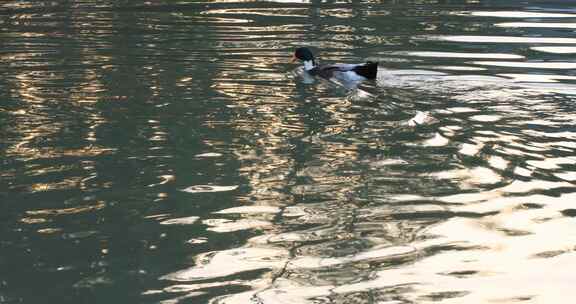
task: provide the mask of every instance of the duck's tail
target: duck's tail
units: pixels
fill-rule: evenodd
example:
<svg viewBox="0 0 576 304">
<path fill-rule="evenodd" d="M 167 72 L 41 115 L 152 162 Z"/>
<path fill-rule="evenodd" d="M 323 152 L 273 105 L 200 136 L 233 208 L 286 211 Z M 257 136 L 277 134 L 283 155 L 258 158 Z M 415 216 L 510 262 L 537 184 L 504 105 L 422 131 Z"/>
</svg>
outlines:
<svg viewBox="0 0 576 304">
<path fill-rule="evenodd" d="M 378 62 L 371 62 L 369 61 L 364 64 L 356 66 L 353 70 L 355 72 L 359 75 L 360 75 L 368 79 L 376 79 L 377 75 L 378 67 Z"/>
</svg>

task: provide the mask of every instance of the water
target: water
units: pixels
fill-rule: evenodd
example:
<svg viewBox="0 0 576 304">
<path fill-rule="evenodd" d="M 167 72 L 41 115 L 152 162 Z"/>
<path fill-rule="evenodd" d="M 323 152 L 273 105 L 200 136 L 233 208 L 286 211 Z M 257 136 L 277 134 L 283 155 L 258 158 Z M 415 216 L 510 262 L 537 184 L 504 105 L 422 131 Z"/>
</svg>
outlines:
<svg viewBox="0 0 576 304">
<path fill-rule="evenodd" d="M 576 217 L 575 96 L 576 11 L 569 1 L 155 1 L 29 1 L 4 1 L 0 6 L 0 150 L 2 154 L 0 176 L 0 303 L 463 303 L 567 303 L 576 282 Z M 294 47 L 309 45 L 323 62 L 381 61 L 378 80 L 352 88 L 302 77 L 297 67 L 288 63 Z"/>
</svg>

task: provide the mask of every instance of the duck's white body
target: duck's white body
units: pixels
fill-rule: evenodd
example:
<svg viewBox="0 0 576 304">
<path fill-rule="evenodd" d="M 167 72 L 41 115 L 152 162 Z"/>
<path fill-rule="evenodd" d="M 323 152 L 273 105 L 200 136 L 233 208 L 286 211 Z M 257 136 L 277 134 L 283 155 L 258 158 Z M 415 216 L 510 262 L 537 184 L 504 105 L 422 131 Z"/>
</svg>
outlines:
<svg viewBox="0 0 576 304">
<path fill-rule="evenodd" d="M 304 70 L 312 75 L 319 76 L 327 79 L 334 78 L 343 81 L 353 82 L 354 81 L 363 81 L 369 79 L 374 79 L 371 74 L 376 74 L 377 64 L 373 63 L 357 64 L 342 64 L 320 65 L 316 65 L 311 61 L 304 61 Z M 370 71 L 362 71 L 368 69 L 374 69 L 374 72 Z"/>
</svg>

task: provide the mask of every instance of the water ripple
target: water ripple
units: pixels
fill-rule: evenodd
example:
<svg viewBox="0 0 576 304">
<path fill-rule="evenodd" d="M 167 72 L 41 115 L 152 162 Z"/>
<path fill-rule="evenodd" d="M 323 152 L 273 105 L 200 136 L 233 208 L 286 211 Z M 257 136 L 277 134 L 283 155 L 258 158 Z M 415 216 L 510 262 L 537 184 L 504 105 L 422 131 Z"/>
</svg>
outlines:
<svg viewBox="0 0 576 304">
<path fill-rule="evenodd" d="M 574 9 L 562 2 L 531 5 L 449 1 L 442 2 L 312 1 L 140 1 L 132 2 L 76 0 L 72 1 L 14 1 L 6 3 L 1 15 L 3 51 L 0 55 L 0 148 L 3 156 L 0 183 L 2 215 L 0 302 L 247 303 L 511 303 L 564 303 L 571 294 L 575 256 L 575 174 L 574 83 Z M 348 86 L 311 77 L 289 62 L 294 48 L 308 45 L 322 63 L 380 61 L 377 80 Z"/>
</svg>

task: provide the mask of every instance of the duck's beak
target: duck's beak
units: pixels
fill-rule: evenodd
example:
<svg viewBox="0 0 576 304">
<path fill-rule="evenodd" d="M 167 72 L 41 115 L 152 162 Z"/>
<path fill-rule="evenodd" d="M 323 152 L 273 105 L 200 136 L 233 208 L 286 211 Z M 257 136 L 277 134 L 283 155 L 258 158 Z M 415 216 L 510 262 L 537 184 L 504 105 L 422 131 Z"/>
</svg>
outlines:
<svg viewBox="0 0 576 304">
<path fill-rule="evenodd" d="M 299 59 L 295 56 L 297 55 L 293 54 L 291 59 L 290 62 L 293 63 L 297 62 Z"/>
</svg>

